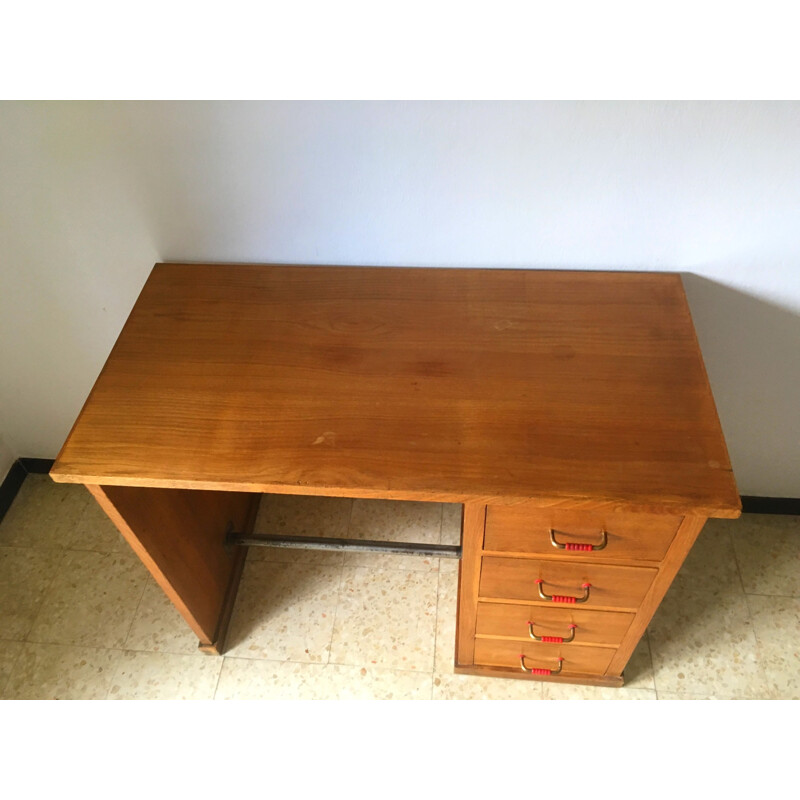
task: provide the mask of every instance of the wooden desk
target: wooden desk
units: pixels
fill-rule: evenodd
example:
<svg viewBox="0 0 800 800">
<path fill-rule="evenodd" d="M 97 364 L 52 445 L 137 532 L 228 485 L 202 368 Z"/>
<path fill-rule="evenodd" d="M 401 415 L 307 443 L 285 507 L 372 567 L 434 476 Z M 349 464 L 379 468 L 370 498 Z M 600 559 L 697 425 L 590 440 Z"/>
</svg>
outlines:
<svg viewBox="0 0 800 800">
<path fill-rule="evenodd" d="M 463 555 L 460 567 L 456 670 L 516 677 L 620 685 L 623 668 L 707 517 L 738 517 L 739 498 L 679 275 L 651 273 L 156 264 L 51 472 L 54 481 L 85 483 L 200 638 L 203 650 L 221 653 L 246 549 L 224 547 L 226 529 L 249 532 L 259 496 L 266 492 L 463 503 Z M 537 641 L 534 637 L 571 638 L 573 642 Z"/>
</svg>

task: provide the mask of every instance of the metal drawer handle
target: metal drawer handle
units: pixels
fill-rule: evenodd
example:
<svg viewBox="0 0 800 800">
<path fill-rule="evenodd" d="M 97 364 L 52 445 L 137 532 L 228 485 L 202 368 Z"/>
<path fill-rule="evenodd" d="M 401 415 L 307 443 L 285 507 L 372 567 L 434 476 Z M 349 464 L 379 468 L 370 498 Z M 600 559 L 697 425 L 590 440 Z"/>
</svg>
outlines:
<svg viewBox="0 0 800 800">
<path fill-rule="evenodd" d="M 542 586 L 544 581 L 538 578 L 536 581 L 540 598 L 546 600 L 556 603 L 566 603 L 573 604 L 586 602 L 589 598 L 591 583 L 584 583 L 580 586 L 584 591 L 584 595 L 579 597 L 559 595 L 548 595 L 544 593 Z"/>
<path fill-rule="evenodd" d="M 538 675 L 556 675 L 561 672 L 564 658 L 560 657 L 558 659 L 559 664 L 557 669 L 533 668 L 527 668 L 525 665 L 525 654 L 520 654 L 520 665 L 522 670 L 531 674 Z"/>
<path fill-rule="evenodd" d="M 530 637 L 537 642 L 556 643 L 562 644 L 572 642 L 575 637 L 575 630 L 577 629 L 577 625 L 573 624 L 568 625 L 570 632 L 568 638 L 556 636 L 539 636 L 534 633 L 533 628 L 534 622 L 528 620 L 529 633 Z"/>
<path fill-rule="evenodd" d="M 597 551 L 605 548 L 608 540 L 607 532 L 603 529 L 601 533 L 601 542 L 597 545 L 582 543 L 561 543 L 557 542 L 555 537 L 556 531 L 550 528 L 550 540 L 552 545 L 558 549 L 572 551 Z"/>
</svg>

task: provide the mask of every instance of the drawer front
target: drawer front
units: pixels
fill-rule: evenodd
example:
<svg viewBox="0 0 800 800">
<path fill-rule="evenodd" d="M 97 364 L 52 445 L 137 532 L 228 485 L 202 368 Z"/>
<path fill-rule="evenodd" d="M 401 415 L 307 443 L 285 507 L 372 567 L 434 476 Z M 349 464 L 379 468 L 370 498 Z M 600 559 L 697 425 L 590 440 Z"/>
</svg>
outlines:
<svg viewBox="0 0 800 800">
<path fill-rule="evenodd" d="M 561 666 L 561 673 L 566 674 L 574 673 L 583 674 L 604 674 L 615 652 L 613 648 L 596 647 L 566 646 L 533 643 L 529 644 L 505 640 L 485 639 L 475 639 L 475 664 L 484 666 L 505 667 L 516 669 L 522 674 L 520 655 L 524 655 L 524 663 L 526 668 L 558 670 L 560 656 L 564 659 Z"/>
<path fill-rule="evenodd" d="M 485 556 L 482 560 L 479 594 L 481 598 L 490 598 L 531 601 L 552 607 L 589 609 L 599 607 L 637 610 L 657 573 L 657 569 L 642 567 L 623 567 L 589 563 Z M 580 604 L 559 603 L 541 599 L 537 582 L 540 578 L 543 582 L 540 587 L 545 594 L 576 598 L 584 593 L 583 584 L 589 583 L 588 600 Z"/>
<path fill-rule="evenodd" d="M 570 625 L 575 625 L 574 637 L 569 646 L 578 646 L 582 644 L 603 644 L 615 647 L 619 645 L 634 618 L 634 613 L 583 610 L 578 607 L 562 608 L 536 607 L 499 603 L 478 603 L 476 632 L 477 636 L 509 637 L 528 642 L 532 641 L 529 622 L 533 623 L 532 630 L 536 636 L 543 636 L 569 638 L 572 633 Z"/>
<path fill-rule="evenodd" d="M 554 531 L 555 540 L 560 544 L 600 545 L 605 531 L 607 542 L 601 550 L 578 551 L 579 555 L 597 559 L 632 559 L 656 561 L 663 559 L 682 521 L 682 517 L 637 513 L 610 513 L 544 509 L 521 505 L 509 506 L 488 506 L 487 511 L 484 549 L 493 551 L 572 556 L 576 554 L 574 550 L 560 549 L 552 545 L 550 531 Z"/>
</svg>

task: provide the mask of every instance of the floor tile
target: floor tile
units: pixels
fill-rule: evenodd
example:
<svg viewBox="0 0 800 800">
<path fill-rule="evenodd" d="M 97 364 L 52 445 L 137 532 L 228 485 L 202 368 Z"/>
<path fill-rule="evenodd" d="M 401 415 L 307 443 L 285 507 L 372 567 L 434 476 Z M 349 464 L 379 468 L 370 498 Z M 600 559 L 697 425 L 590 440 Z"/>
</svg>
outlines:
<svg viewBox="0 0 800 800">
<path fill-rule="evenodd" d="M 27 643 L 22 650 L 6 686 L 3 699 L 34 699 L 51 700 L 66 699 L 81 700 L 104 699 L 109 689 L 116 665 L 123 654 L 117 650 L 65 645 Z"/>
<path fill-rule="evenodd" d="M 42 603 L 36 620 L 28 637 L 28 641 L 114 648 L 121 648 L 126 639 L 149 575 L 133 552 L 105 554 L 87 551 L 83 552 L 72 551 L 65 553 L 57 574 Z"/>
<path fill-rule="evenodd" d="M 0 524 L 0 546 L 9 546 L 65 549 L 70 547 L 74 541 L 76 525 L 90 498 L 88 491 L 81 485 L 67 484 L 56 484 L 48 475 L 28 475 L 10 508 Z"/>
<path fill-rule="evenodd" d="M 157 652 L 205 656 L 198 651 L 198 637 L 189 627 L 173 604 L 154 580 L 150 578 L 147 583 L 123 648 L 129 650 Z"/>
<path fill-rule="evenodd" d="M 4 690 L 10 675 L 24 646 L 22 642 L 16 641 L 4 641 L 0 640 L 0 697 L 2 699 Z"/>
<path fill-rule="evenodd" d="M 713 591 L 730 586 L 735 590 L 741 590 L 741 581 L 731 538 L 731 520 L 710 519 L 706 523 L 690 552 L 680 569 L 676 578 L 676 585 L 692 590 L 709 590 Z"/>
<path fill-rule="evenodd" d="M 455 661 L 456 619 L 457 609 L 458 573 L 440 572 L 438 588 L 434 671 L 438 673 L 452 673 Z"/>
<path fill-rule="evenodd" d="M 24 640 L 33 626 L 48 589 L 55 579 L 59 565 L 64 557 L 64 553 L 56 550 L 9 547 L 0 547 L 0 631 L 5 639 L 14 640 Z"/>
<path fill-rule="evenodd" d="M 248 548 L 247 562 L 268 561 L 312 565 L 341 567 L 344 562 L 344 552 L 315 549 L 287 548 L 276 547 L 252 546 Z"/>
<path fill-rule="evenodd" d="M 542 682 L 535 681 L 491 678 L 460 674 L 451 674 L 435 673 L 433 683 L 433 700 L 540 700 L 542 696 Z"/>
<path fill-rule="evenodd" d="M 346 536 L 353 500 L 347 498 L 270 494 L 264 494 L 261 500 L 254 528 L 254 533 L 300 536 L 323 536 L 342 537 Z"/>
<path fill-rule="evenodd" d="M 658 701 L 731 701 L 770 702 L 761 698 L 750 698 L 732 695 L 708 693 L 666 692 L 658 691 Z"/>
<path fill-rule="evenodd" d="M 277 535 L 346 538 L 353 500 L 346 498 L 339 498 L 269 494 L 262 497 L 254 529 L 254 534 L 273 534 Z M 283 561 L 298 563 L 341 565 L 344 557 L 343 552 L 263 547 L 250 547 L 247 561 Z"/>
<path fill-rule="evenodd" d="M 441 539 L 442 503 L 355 499 L 353 505 L 348 537 L 354 539 L 362 539 L 429 544 L 439 544 Z M 433 557 L 410 555 L 348 552 L 345 556 L 345 565 L 401 570 L 438 571 L 440 559 Z"/>
<path fill-rule="evenodd" d="M 215 699 L 284 700 L 392 700 L 430 699 L 432 678 L 431 673 L 418 673 L 410 671 L 330 664 L 324 665 L 225 658 Z"/>
<path fill-rule="evenodd" d="M 590 699 L 605 700 L 657 700 L 649 641 L 646 634 L 637 645 L 623 673 L 625 681 L 622 687 L 603 687 L 543 682 L 543 699 L 552 700 Z"/>
<path fill-rule="evenodd" d="M 658 699 L 655 690 L 624 687 L 604 687 L 549 683 L 542 683 L 542 699 L 549 700 L 649 700 L 654 701 Z"/>
<path fill-rule="evenodd" d="M 443 503 L 441 543 L 447 545 L 460 545 L 462 538 L 462 505 L 460 504 Z M 458 572 L 459 559 L 448 559 L 442 558 L 440 561 L 440 571 L 445 572 Z"/>
<path fill-rule="evenodd" d="M 520 699 L 561 698 L 692 700 L 718 699 L 800 699 L 800 517 L 745 515 L 739 520 L 709 520 L 626 670 L 626 686 L 616 689 L 453 675 L 458 561 L 382 555 L 251 548 L 233 618 L 227 659 L 207 657 L 197 652 L 197 640 L 90 495 L 82 486 L 55 484 L 48 476 L 30 475 L 0 526 L 0 637 L 0 688 L 0 696 L 102 698 L 112 689 L 117 697 L 238 697 L 339 699 L 352 698 Z M 257 525 L 264 532 L 457 544 L 460 538 L 461 505 L 269 495 L 262 502 Z"/>
<path fill-rule="evenodd" d="M 754 594 L 800 597 L 800 517 L 785 515 L 765 515 L 745 514 L 738 520 L 733 521 L 731 528 L 734 547 L 741 572 L 745 593 Z"/>
<path fill-rule="evenodd" d="M 383 500 L 373 500 L 355 499 L 353 505 L 349 534 L 351 538 L 410 542 L 439 543 L 441 534 L 442 504 L 436 503 Z"/>
<path fill-rule="evenodd" d="M 443 503 L 442 506 L 442 524 L 441 543 L 451 545 L 461 545 L 462 504 Z"/>
<path fill-rule="evenodd" d="M 213 698 L 224 659 L 214 656 L 201 657 L 160 653 L 124 652 L 120 657 L 108 694 L 108 700 L 209 700 Z"/>
<path fill-rule="evenodd" d="M 131 548 L 91 494 L 88 501 L 78 516 L 73 533 L 71 549 L 96 551 L 101 553 L 128 552 Z"/>
<path fill-rule="evenodd" d="M 767 597 L 750 595 L 747 599 L 758 644 L 758 659 L 769 687 L 776 698 L 785 699 L 800 699 L 800 598 Z"/>
<path fill-rule="evenodd" d="M 632 654 L 623 672 L 625 683 L 623 689 L 636 689 L 655 690 L 655 685 L 650 643 L 646 632 Z"/>
<path fill-rule="evenodd" d="M 655 685 L 658 692 L 682 692 L 743 697 L 765 697 L 769 691 L 756 657 L 756 643 L 745 596 L 741 591 L 693 591 L 672 586 L 652 620 L 648 630 L 654 668 Z"/>
<path fill-rule="evenodd" d="M 432 672 L 434 659 L 436 609 L 438 574 L 418 571 L 380 570 L 358 567 L 345 567 L 331 646 L 331 663 L 359 665 Z"/>
<path fill-rule="evenodd" d="M 409 555 L 390 553 L 390 554 L 366 552 L 362 553 L 350 551 L 344 555 L 344 564 L 349 567 L 355 567 L 359 566 L 374 569 L 391 569 L 403 571 L 416 571 L 438 573 L 442 558 L 416 555 Z"/>
<path fill-rule="evenodd" d="M 459 567 L 460 559 L 452 558 L 439 558 L 439 571 L 457 574 Z"/>
<path fill-rule="evenodd" d="M 274 562 L 247 562 L 233 613 L 228 640 L 228 655 L 236 657 L 327 663 L 335 614 L 337 609 L 341 571 L 340 567 Z"/>
</svg>

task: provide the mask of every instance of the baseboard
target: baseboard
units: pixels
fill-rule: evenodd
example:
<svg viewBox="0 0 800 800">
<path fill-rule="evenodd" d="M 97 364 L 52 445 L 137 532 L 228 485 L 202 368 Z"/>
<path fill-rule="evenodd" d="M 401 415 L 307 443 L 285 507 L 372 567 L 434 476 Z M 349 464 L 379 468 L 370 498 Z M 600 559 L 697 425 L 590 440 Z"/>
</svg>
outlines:
<svg viewBox="0 0 800 800">
<path fill-rule="evenodd" d="M 14 463 L 0 486 L 0 523 L 11 506 L 28 474 L 48 474 L 55 460 L 36 458 L 20 458 Z"/>
<path fill-rule="evenodd" d="M 32 458 L 19 458 L 19 462 L 28 474 L 48 474 L 50 471 L 54 463 L 54 459 Z"/>
<path fill-rule="evenodd" d="M 743 513 L 764 514 L 793 515 L 800 515 L 800 499 L 796 498 L 782 498 L 751 496 L 741 496 Z"/>
<path fill-rule="evenodd" d="M 21 464 L 18 459 L 12 465 L 6 477 L 0 485 L 0 520 L 1 522 L 13 502 L 28 473 Z"/>
<path fill-rule="evenodd" d="M 54 463 L 53 459 L 35 458 L 20 458 L 12 466 L 5 479 L 0 486 L 0 522 L 10 507 L 25 478 L 29 474 L 48 474 Z M 795 515 L 800 516 L 800 498 L 783 498 L 752 496 L 741 496 L 743 513 L 786 515 Z"/>
</svg>

